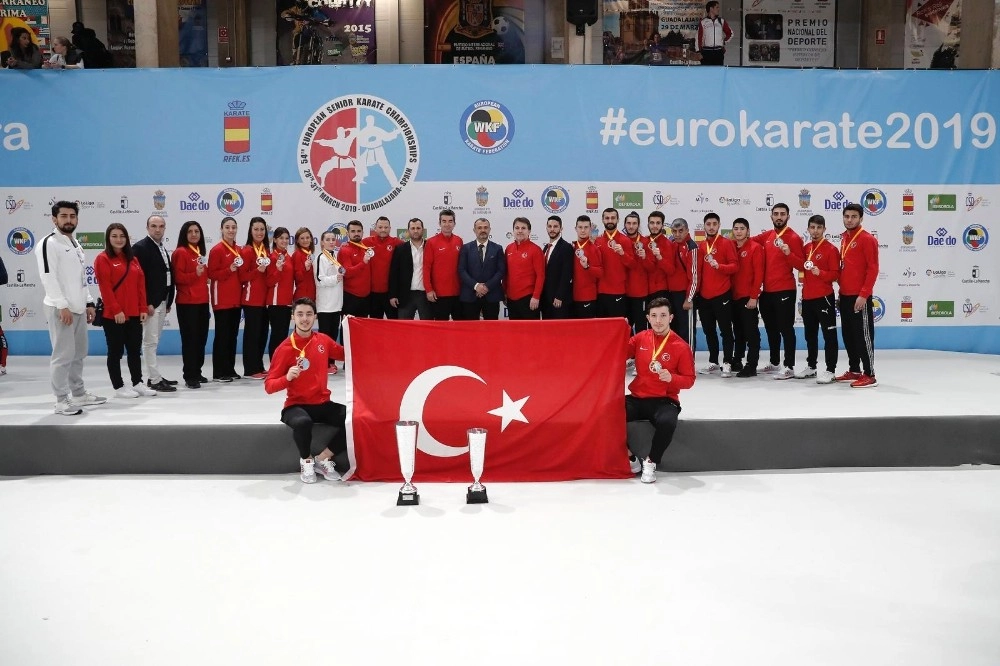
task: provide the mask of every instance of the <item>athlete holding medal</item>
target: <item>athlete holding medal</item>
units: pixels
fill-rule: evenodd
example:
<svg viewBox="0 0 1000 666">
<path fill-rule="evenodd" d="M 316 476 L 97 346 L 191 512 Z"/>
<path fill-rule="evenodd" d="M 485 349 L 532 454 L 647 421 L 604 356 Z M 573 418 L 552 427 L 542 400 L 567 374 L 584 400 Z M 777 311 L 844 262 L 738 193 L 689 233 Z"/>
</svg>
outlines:
<svg viewBox="0 0 1000 666">
<path fill-rule="evenodd" d="M 294 330 L 276 349 L 264 386 L 266 393 L 271 394 L 284 390 L 287 394 L 280 420 L 292 429 L 294 441 L 300 456 L 300 479 L 305 483 L 315 483 L 317 472 L 328 480 L 340 480 L 340 476 L 334 467 L 333 455 L 346 451 L 346 406 L 330 401 L 331 392 L 328 387 L 328 376 L 336 372 L 335 365 L 328 370 L 333 361 L 345 359 L 344 349 L 327 335 L 312 330 L 316 319 L 316 304 L 309 298 L 301 298 L 294 301 L 293 312 Z M 314 423 L 322 423 L 334 426 L 334 435 L 315 459 L 312 454 L 312 431 Z"/>
<path fill-rule="evenodd" d="M 839 344 L 837 336 L 836 306 L 833 284 L 839 279 L 840 255 L 836 247 L 825 239 L 825 217 L 817 214 L 808 219 L 808 231 L 811 240 L 804 248 L 805 261 L 795 265 L 802 271 L 802 314 L 807 351 L 807 366 L 795 372 L 795 379 L 816 378 L 817 383 L 825 384 L 832 383 L 835 377 Z M 825 356 L 825 369 L 817 373 L 818 347 L 818 330 L 823 332 Z"/>
<path fill-rule="evenodd" d="M 691 349 L 681 337 L 670 330 L 671 315 L 669 299 L 664 298 L 651 299 L 645 314 L 650 327 L 629 339 L 627 357 L 635 359 L 636 376 L 628 386 L 630 394 L 626 396 L 626 421 L 648 420 L 655 428 L 649 453 L 641 463 L 633 454 L 630 459 L 633 473 L 641 470 L 641 482 L 652 483 L 656 481 L 656 468 L 673 438 L 681 408 L 679 400 L 679 390 L 691 388 L 695 381 L 695 371 Z"/>
</svg>

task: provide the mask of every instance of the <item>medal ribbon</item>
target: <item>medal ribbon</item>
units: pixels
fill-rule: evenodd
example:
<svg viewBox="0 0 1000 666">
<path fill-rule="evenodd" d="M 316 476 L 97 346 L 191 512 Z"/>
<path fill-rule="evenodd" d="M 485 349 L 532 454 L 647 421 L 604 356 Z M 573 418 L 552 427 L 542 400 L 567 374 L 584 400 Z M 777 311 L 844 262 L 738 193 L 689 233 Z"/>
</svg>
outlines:
<svg viewBox="0 0 1000 666">
<path fill-rule="evenodd" d="M 780 233 L 776 233 L 775 238 L 776 239 L 780 239 L 784 233 L 790 228 L 786 225 L 782 230 Z"/>
<path fill-rule="evenodd" d="M 231 246 L 225 241 L 223 239 L 222 244 L 227 248 L 228 248 L 231 253 L 237 257 L 241 256 L 240 255 L 239 251 Z"/>
<path fill-rule="evenodd" d="M 581 245 L 579 241 L 575 241 L 576 248 L 580 250 L 583 250 L 586 245 L 589 244 L 590 240 L 589 239 L 586 241 Z"/>
<path fill-rule="evenodd" d="M 332 265 L 336 266 L 340 266 L 339 262 L 335 258 L 332 253 L 324 249 L 322 252 L 325 257 L 329 260 Z"/>
<path fill-rule="evenodd" d="M 847 254 L 858 235 L 864 230 L 859 225 L 858 229 L 845 246 L 842 238 L 841 247 L 841 261 L 845 260 Z"/>
<path fill-rule="evenodd" d="M 807 257 L 807 261 L 811 261 L 813 255 L 823 243 L 825 241 L 825 237 L 824 239 L 820 239 L 819 243 L 814 244 Z"/>
<path fill-rule="evenodd" d="M 361 243 L 351 241 L 349 244 L 360 248 L 366 251 L 370 249 L 369 247 L 364 245 Z"/>
<path fill-rule="evenodd" d="M 261 245 L 254 244 L 253 248 L 257 257 L 259 258 L 267 256 L 267 252 L 265 247 L 261 243 Z"/>
<path fill-rule="evenodd" d="M 606 231 L 605 230 L 604 234 L 607 239 L 609 243 L 614 241 L 615 237 L 617 236 L 618 230 L 616 229 L 614 233 L 615 234 L 610 234 Z"/>
<path fill-rule="evenodd" d="M 720 236 L 720 234 L 716 234 L 714 242 L 710 244 L 706 235 L 706 242 L 705 240 L 707 251 L 707 255 L 711 255 L 714 251 L 714 247 L 717 243 Z"/>
<path fill-rule="evenodd" d="M 308 347 L 311 343 L 313 338 L 310 335 L 309 341 L 303 346 L 301 350 L 297 347 L 295 340 L 295 334 L 294 332 L 289 336 L 289 340 L 293 348 L 298 354 L 298 358 L 301 359 L 305 358 L 305 353 Z"/>
<path fill-rule="evenodd" d="M 189 248 L 196 256 L 201 257 L 200 247 L 196 245 L 193 245 L 189 244 L 188 246 Z"/>
<path fill-rule="evenodd" d="M 658 357 L 664 348 L 673 330 L 668 330 L 668 332 L 661 343 L 656 349 L 652 357 L 652 361 L 656 361 Z"/>
</svg>

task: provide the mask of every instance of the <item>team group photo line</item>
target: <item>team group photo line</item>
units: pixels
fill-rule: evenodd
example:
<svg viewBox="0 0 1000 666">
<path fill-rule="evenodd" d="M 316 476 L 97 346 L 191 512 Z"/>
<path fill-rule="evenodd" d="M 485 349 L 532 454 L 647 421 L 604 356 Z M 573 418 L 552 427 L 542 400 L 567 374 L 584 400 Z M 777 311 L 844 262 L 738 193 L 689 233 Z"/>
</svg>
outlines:
<svg viewBox="0 0 1000 666">
<path fill-rule="evenodd" d="M 116 400 L 176 392 L 179 382 L 161 375 L 156 352 L 167 314 L 175 312 L 180 335 L 183 386 L 193 390 L 210 381 L 204 374 L 210 319 L 215 318 L 211 365 L 212 381 L 262 380 L 266 393 L 286 392 L 281 420 L 292 428 L 303 482 L 340 479 L 332 458 L 346 449 L 346 406 L 331 401 L 328 380 L 346 356 L 340 340 L 342 317 L 412 320 L 498 320 L 502 304 L 510 320 L 624 318 L 633 332 L 622 355 L 622 368 L 633 376 L 625 402 L 626 421 L 648 420 L 655 427 L 650 452 L 643 461 L 630 454 L 631 469 L 646 483 L 655 481 L 655 470 L 673 436 L 680 410 L 679 392 L 694 385 L 696 374 L 745 379 L 765 373 L 776 380 L 811 379 L 822 384 L 845 382 L 854 388 L 875 387 L 873 288 L 878 275 L 878 241 L 863 228 L 864 209 L 856 203 L 844 206 L 839 246 L 830 240 L 823 215 L 809 217 L 805 237 L 789 227 L 789 207 L 782 202 L 771 207 L 770 228 L 753 235 L 747 218 L 732 220 L 730 238 L 720 233 L 721 218 L 713 212 L 703 216 L 704 240 L 696 243 L 684 218 L 667 221 L 660 211 L 648 213 L 644 235 L 639 213 L 604 209 L 599 226 L 587 214 L 576 217 L 572 242 L 564 238 L 563 220 L 555 214 L 545 219 L 546 244 L 531 241 L 532 221 L 515 217 L 506 248 L 493 241 L 490 220 L 475 219 L 470 243 L 455 235 L 455 212 L 440 210 L 437 234 L 428 238 L 420 218 L 408 220 L 406 240 L 390 235 L 391 220 L 379 216 L 368 236 L 361 220 L 349 221 L 346 241 L 330 230 L 320 234 L 318 246 L 310 228 L 269 227 L 263 217 L 252 218 L 241 245 L 237 219 L 224 216 L 220 226 L 221 240 L 209 249 L 202 224 L 191 219 L 180 226 L 175 247 L 165 247 L 165 218 L 153 214 L 146 222 L 147 236 L 133 243 L 124 224 L 111 223 L 92 269 L 100 291 L 96 299 L 88 287 L 86 257 L 75 236 L 80 206 L 68 200 L 52 204 L 53 229 L 35 249 L 52 349 L 50 372 L 56 414 L 73 416 L 108 400 L 85 389 L 82 367 L 88 352 L 87 325 L 101 326 L 107 342 L 107 368 Z M 802 285 L 801 313 L 807 347 L 806 364 L 796 369 L 795 325 L 798 283 Z M 695 316 L 701 320 L 709 362 L 695 373 L 692 346 Z M 334 434 L 320 454 L 312 456 L 312 424 L 332 424 Z M 838 376 L 837 313 L 849 368 Z M 769 362 L 759 368 L 761 318 L 768 341 Z M 242 376 L 236 372 L 236 355 L 242 319 Z M 120 367 L 123 355 L 130 375 L 126 384 Z M 823 360 L 819 359 L 819 334 L 823 336 Z"/>
</svg>

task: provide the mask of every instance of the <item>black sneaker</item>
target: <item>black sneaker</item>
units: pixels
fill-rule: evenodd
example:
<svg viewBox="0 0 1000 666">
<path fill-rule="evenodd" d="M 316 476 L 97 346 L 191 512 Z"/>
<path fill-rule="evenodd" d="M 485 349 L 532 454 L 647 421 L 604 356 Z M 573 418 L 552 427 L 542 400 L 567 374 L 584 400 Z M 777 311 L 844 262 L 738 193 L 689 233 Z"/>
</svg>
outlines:
<svg viewBox="0 0 1000 666">
<path fill-rule="evenodd" d="M 746 366 L 736 374 L 737 377 L 742 378 L 754 377 L 758 375 L 755 367 Z"/>
<path fill-rule="evenodd" d="M 208 383 L 209 381 L 205 376 L 201 375 L 200 375 L 198 379 L 199 382 L 202 383 Z"/>
<path fill-rule="evenodd" d="M 175 386 L 172 385 L 165 380 L 161 379 L 158 383 L 152 383 L 150 379 L 147 382 L 147 386 L 152 389 L 158 392 L 174 392 L 177 390 Z"/>
<path fill-rule="evenodd" d="M 214 381 L 222 383 L 231 383 L 233 380 L 233 378 L 229 376 L 222 376 L 220 377 L 216 377 L 215 376 Z"/>
<path fill-rule="evenodd" d="M 731 365 L 731 370 L 734 372 L 738 372 L 744 369 L 744 365 L 742 359 L 734 359 Z"/>
<path fill-rule="evenodd" d="M 179 382 L 175 380 L 169 380 L 161 377 L 161 381 L 171 386 L 177 386 Z"/>
<path fill-rule="evenodd" d="M 235 374 L 235 373 L 229 376 L 230 381 L 231 380 L 239 380 L 243 378 L 238 374 Z"/>
<path fill-rule="evenodd" d="M 186 381 L 185 386 L 190 389 L 200 389 L 201 387 L 201 383 L 197 381 Z"/>
</svg>

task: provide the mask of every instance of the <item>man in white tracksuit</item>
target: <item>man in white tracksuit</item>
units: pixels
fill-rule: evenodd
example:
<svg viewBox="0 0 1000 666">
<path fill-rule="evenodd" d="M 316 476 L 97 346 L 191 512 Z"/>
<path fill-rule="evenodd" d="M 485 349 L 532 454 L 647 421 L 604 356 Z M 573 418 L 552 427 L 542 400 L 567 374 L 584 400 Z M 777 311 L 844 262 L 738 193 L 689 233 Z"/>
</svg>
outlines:
<svg viewBox="0 0 1000 666">
<path fill-rule="evenodd" d="M 103 404 L 107 399 L 86 392 L 83 379 L 83 362 L 88 353 L 87 325 L 94 321 L 95 307 L 87 286 L 85 254 L 73 235 L 78 223 L 78 203 L 58 200 L 52 207 L 52 218 L 55 229 L 39 243 L 35 250 L 41 283 L 45 291 L 44 304 L 53 351 L 50 364 L 51 384 L 57 401 L 54 410 L 56 414 L 75 415 L 82 413 L 82 407 Z"/>
</svg>

